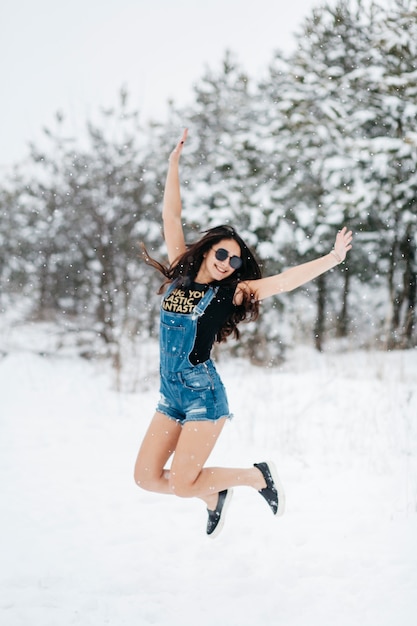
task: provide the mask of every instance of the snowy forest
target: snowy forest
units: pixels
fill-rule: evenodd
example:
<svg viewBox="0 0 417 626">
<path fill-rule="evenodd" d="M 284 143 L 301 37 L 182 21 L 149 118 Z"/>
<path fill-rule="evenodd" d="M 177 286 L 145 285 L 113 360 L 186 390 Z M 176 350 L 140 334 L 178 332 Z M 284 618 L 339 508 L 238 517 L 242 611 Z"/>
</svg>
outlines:
<svg viewBox="0 0 417 626">
<path fill-rule="evenodd" d="M 69 134 L 64 113 L 59 112 L 44 133 L 42 145 L 30 145 L 30 154 L 0 182 L 0 310 L 16 309 L 16 319 L 53 320 L 63 331 L 76 333 L 82 354 L 104 353 L 120 359 L 120 344 L 127 339 L 145 340 L 156 335 L 160 277 L 146 266 L 141 257 L 141 241 L 158 258 L 166 258 L 161 229 L 161 205 L 168 156 L 184 127 L 190 129 L 181 171 L 186 234 L 190 241 L 206 228 L 221 223 L 232 223 L 256 253 L 266 275 L 329 252 L 337 230 L 346 224 L 354 233 L 354 246 L 345 263 L 289 297 L 274 298 L 262 305 L 261 321 L 255 326 L 248 325 L 239 342 L 228 348 L 258 364 L 274 364 L 282 360 L 288 343 L 304 341 L 323 352 L 326 342 L 339 337 L 355 348 L 404 349 L 416 346 L 417 204 L 417 7 L 413 0 L 394 0 L 385 5 L 343 0 L 334 6 L 315 9 L 300 26 L 291 55 L 277 49 L 259 80 L 250 79 L 232 51 L 226 51 L 220 67 L 207 67 L 195 85 L 193 98 L 185 108 L 169 102 L 166 118 L 142 124 L 140 112 L 131 108 L 127 87 L 121 89 L 117 108 L 97 110 L 79 137 Z"/>
</svg>

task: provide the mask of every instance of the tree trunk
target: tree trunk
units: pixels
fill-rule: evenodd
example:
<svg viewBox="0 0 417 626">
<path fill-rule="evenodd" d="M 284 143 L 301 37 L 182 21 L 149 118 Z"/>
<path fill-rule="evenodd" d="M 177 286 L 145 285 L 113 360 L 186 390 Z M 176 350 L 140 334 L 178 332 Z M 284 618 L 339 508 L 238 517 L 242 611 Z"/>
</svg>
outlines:
<svg viewBox="0 0 417 626">
<path fill-rule="evenodd" d="M 403 254 L 406 265 L 404 273 L 404 293 L 405 307 L 402 340 L 402 347 L 406 348 L 412 346 L 412 336 L 415 324 L 415 311 L 417 296 L 417 278 L 415 268 L 416 253 L 413 243 L 413 237 L 409 229 L 403 243 L 401 250 Z"/>
<path fill-rule="evenodd" d="M 344 278 L 343 297 L 342 306 L 339 314 L 337 318 L 336 327 L 336 331 L 337 337 L 344 337 L 347 335 L 348 327 L 348 309 L 347 305 L 349 292 L 350 288 L 350 273 L 346 267 L 344 273 Z"/>
<path fill-rule="evenodd" d="M 318 289 L 317 298 L 317 313 L 316 320 L 314 328 L 314 336 L 315 346 L 318 351 L 322 353 L 323 347 L 324 334 L 325 326 L 325 313 L 326 291 L 326 284 L 324 275 L 320 275 L 317 280 Z"/>
</svg>

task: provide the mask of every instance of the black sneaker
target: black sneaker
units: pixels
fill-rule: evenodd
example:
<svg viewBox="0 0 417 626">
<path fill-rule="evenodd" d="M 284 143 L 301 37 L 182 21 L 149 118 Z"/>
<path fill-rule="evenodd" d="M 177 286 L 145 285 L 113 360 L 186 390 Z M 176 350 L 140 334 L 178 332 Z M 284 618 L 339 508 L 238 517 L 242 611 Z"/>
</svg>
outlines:
<svg viewBox="0 0 417 626">
<path fill-rule="evenodd" d="M 207 509 L 208 513 L 207 531 L 207 535 L 213 538 L 219 534 L 223 527 L 225 519 L 225 514 L 231 499 L 233 492 L 232 488 L 224 491 L 219 492 L 218 497 L 217 505 L 214 511 Z"/>
<path fill-rule="evenodd" d="M 260 462 L 253 465 L 258 468 L 264 476 L 267 486 L 259 491 L 259 492 L 266 500 L 274 515 L 279 516 L 283 515 L 285 508 L 285 496 L 283 488 L 278 476 L 275 466 L 272 462 Z"/>
</svg>

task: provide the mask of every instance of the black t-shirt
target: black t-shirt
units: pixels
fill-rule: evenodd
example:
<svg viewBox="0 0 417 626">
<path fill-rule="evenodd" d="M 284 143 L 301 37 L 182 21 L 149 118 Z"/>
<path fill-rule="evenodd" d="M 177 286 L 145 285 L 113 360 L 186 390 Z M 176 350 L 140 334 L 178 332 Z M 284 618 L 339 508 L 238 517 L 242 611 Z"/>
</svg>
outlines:
<svg viewBox="0 0 417 626">
<path fill-rule="evenodd" d="M 191 363 L 195 365 L 206 361 L 209 357 L 216 335 L 230 316 L 236 307 L 233 303 L 233 299 L 235 291 L 235 286 L 228 286 L 220 284 L 217 293 L 213 298 L 203 314 L 198 320 L 196 337 L 194 345 L 189 357 Z M 162 308 L 166 311 L 184 314 L 191 314 L 210 286 L 192 282 L 188 287 L 181 286 L 174 289 L 168 296 L 163 299 Z"/>
</svg>

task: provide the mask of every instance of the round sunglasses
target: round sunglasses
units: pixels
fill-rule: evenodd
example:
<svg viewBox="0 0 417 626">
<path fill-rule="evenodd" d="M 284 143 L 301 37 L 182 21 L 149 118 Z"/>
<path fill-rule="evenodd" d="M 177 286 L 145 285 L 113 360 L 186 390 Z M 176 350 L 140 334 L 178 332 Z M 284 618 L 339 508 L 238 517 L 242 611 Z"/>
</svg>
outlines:
<svg viewBox="0 0 417 626">
<path fill-rule="evenodd" d="M 229 253 L 226 249 L 222 248 L 218 248 L 215 252 L 216 259 L 220 261 L 224 261 L 229 258 L 229 262 L 231 267 L 236 270 L 242 266 L 242 259 L 235 255 L 229 255 Z"/>
</svg>

